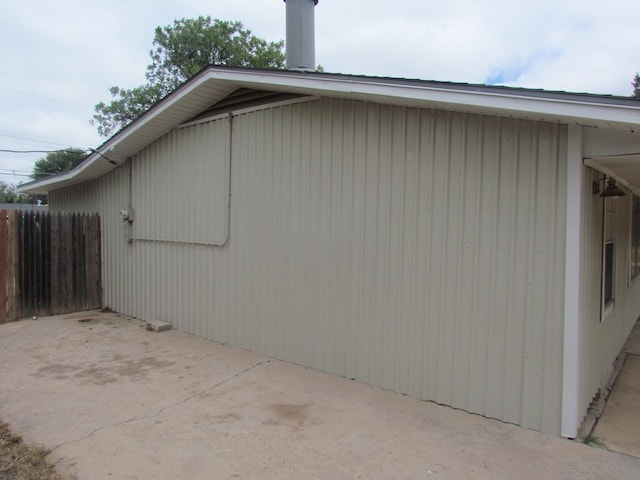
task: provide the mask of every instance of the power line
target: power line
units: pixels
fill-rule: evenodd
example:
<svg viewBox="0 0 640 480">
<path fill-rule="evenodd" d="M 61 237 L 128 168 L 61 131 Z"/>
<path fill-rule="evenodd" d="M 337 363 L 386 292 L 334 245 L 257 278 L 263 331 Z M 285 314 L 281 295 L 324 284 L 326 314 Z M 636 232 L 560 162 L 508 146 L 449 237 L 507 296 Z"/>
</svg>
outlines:
<svg viewBox="0 0 640 480">
<path fill-rule="evenodd" d="M 55 138 L 23 132 L 0 128 L 0 137 L 11 139 L 15 143 L 17 143 L 34 146 L 34 144 L 38 146 L 43 145 L 46 149 L 49 145 L 53 147 L 69 147 L 69 145 L 85 143 L 83 142 L 74 142 L 66 141 Z"/>
<path fill-rule="evenodd" d="M 27 177 L 31 178 L 34 173 L 22 170 L 16 170 L 10 169 L 0 168 L 0 175 L 5 176 L 14 176 Z M 51 176 L 57 175 L 61 173 L 66 173 L 64 172 L 41 172 L 38 173 L 39 177 Z M 23 173 L 17 173 L 21 171 Z"/>
<path fill-rule="evenodd" d="M 93 153 L 97 154 L 105 159 L 110 163 L 115 166 L 119 165 L 119 164 L 110 158 L 98 151 L 94 149 L 90 148 L 89 151 Z"/>
<path fill-rule="evenodd" d="M 23 177 L 30 178 L 32 174 L 18 173 L 11 171 L 4 172 L 0 171 L 0 175 L 4 176 Z"/>
<path fill-rule="evenodd" d="M 8 172 L 12 173 L 12 174 L 17 172 L 24 173 L 30 173 L 29 171 L 16 169 L 4 168 L 0 168 L 0 173 L 5 172 L 5 173 Z"/>
<path fill-rule="evenodd" d="M 94 108 L 89 106 L 63 100 L 26 92 L 19 90 L 0 86 L 0 90 L 4 90 L 10 92 L 33 97 L 38 98 L 52 102 L 64 104 L 80 108 L 92 110 Z"/>
<path fill-rule="evenodd" d="M 45 154 L 62 152 L 81 155 L 80 154 L 88 155 L 89 153 L 93 153 L 98 155 L 106 160 L 113 165 L 117 166 L 119 163 L 113 160 L 99 151 L 92 148 L 81 151 L 70 150 L 66 149 L 58 150 L 20 150 L 0 149 L 0 153 L 30 154 L 35 153 L 47 153 Z"/>
<path fill-rule="evenodd" d="M 33 153 L 52 153 L 63 152 L 65 153 L 86 154 L 88 150 L 78 151 L 70 150 L 66 149 L 50 150 L 18 150 L 0 149 L 1 154 L 2 153 L 28 154 Z"/>
<path fill-rule="evenodd" d="M 19 145 L 19 147 L 14 147 L 17 148 L 70 148 L 68 143 L 66 144 L 42 141 L 23 139 L 9 139 L 9 143 Z M 0 137 L 4 137 L 1 133 Z"/>
</svg>

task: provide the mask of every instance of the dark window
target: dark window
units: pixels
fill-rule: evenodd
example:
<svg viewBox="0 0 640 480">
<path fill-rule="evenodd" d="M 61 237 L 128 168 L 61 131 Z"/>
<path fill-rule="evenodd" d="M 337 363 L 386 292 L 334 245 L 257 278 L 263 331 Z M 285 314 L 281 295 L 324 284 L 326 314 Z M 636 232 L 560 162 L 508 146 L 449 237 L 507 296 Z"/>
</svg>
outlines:
<svg viewBox="0 0 640 480">
<path fill-rule="evenodd" d="M 614 242 L 607 242 L 605 245 L 604 272 L 604 305 L 607 306 L 613 299 L 614 262 Z"/>
</svg>

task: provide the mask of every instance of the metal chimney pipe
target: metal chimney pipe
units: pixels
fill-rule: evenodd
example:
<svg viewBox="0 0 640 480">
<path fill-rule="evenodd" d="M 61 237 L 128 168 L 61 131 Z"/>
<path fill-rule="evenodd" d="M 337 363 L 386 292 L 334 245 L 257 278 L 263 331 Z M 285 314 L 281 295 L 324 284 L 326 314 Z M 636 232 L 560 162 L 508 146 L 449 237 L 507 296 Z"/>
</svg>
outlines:
<svg viewBox="0 0 640 480">
<path fill-rule="evenodd" d="M 286 4 L 286 67 L 288 70 L 305 71 L 316 71 L 315 58 L 314 8 L 317 4 L 318 0 L 284 0 Z"/>
</svg>

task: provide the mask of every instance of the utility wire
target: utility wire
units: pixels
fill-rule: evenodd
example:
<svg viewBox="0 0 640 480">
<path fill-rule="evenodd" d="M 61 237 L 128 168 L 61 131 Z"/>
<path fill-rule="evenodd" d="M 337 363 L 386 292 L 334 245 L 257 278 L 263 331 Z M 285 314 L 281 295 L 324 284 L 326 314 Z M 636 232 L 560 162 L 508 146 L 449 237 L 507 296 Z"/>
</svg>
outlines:
<svg viewBox="0 0 640 480">
<path fill-rule="evenodd" d="M 17 169 L 12 169 L 1 167 L 0 170 L 0 172 L 9 172 L 13 173 L 17 172 L 22 173 L 30 173 L 30 171 L 23 170 Z"/>
<path fill-rule="evenodd" d="M 0 175 L 4 175 L 7 176 L 7 175 L 14 176 L 22 176 L 31 177 L 33 172 L 24 170 L 5 168 L 0 168 Z M 52 173 L 44 173 L 44 172 L 40 174 L 43 176 L 57 175 L 60 172 Z"/>
<path fill-rule="evenodd" d="M 120 164 L 113 160 L 97 150 L 92 148 L 89 148 L 81 152 L 72 150 L 65 149 L 55 150 L 18 150 L 0 149 L 0 153 L 13 153 L 17 154 L 42 153 L 53 153 L 62 152 L 66 153 L 79 154 L 83 153 L 86 154 L 90 153 L 94 153 L 104 158 L 110 163 L 116 166 Z"/>
<path fill-rule="evenodd" d="M 63 141 L 59 138 L 55 138 L 21 131 L 17 131 L 0 128 L 0 137 L 4 137 L 32 143 L 49 144 L 64 148 L 70 145 L 80 145 L 85 142 L 73 141 Z"/>
<path fill-rule="evenodd" d="M 119 164 L 105 155 L 98 151 L 94 149 L 90 148 L 89 151 L 95 153 L 104 158 L 110 163 L 113 165 L 119 165 Z"/>
<path fill-rule="evenodd" d="M 29 174 L 20 173 L 10 172 L 0 172 L 0 175 L 6 176 L 21 177 L 25 177 L 29 178 L 32 176 Z"/>
<path fill-rule="evenodd" d="M 52 102 L 65 104 L 85 109 L 91 110 L 95 107 L 90 107 L 90 106 L 53 98 L 36 94 L 30 93 L 24 91 L 18 90 L 11 88 L 0 86 L 0 90 L 3 90 L 11 92 L 29 96 L 46 100 Z"/>
<path fill-rule="evenodd" d="M 70 153 L 77 153 L 75 154 L 85 153 L 90 150 L 93 151 L 92 149 L 87 150 L 83 150 L 82 152 L 71 150 L 66 149 L 50 150 L 18 150 L 0 149 L 0 153 L 5 153 L 25 154 L 34 153 L 55 153 L 59 152 Z"/>
</svg>

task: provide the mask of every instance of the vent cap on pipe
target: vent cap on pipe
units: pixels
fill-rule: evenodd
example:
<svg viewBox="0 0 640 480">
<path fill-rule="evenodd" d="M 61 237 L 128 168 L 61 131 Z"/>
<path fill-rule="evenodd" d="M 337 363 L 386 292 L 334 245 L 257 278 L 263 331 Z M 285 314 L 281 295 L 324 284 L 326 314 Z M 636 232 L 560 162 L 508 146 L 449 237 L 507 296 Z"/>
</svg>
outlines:
<svg viewBox="0 0 640 480">
<path fill-rule="evenodd" d="M 289 70 L 304 71 L 315 71 L 316 67 L 315 62 L 315 31 L 314 8 L 318 3 L 318 0 L 284 0 L 286 4 L 286 39 L 285 43 L 286 53 L 286 67 Z"/>
</svg>

